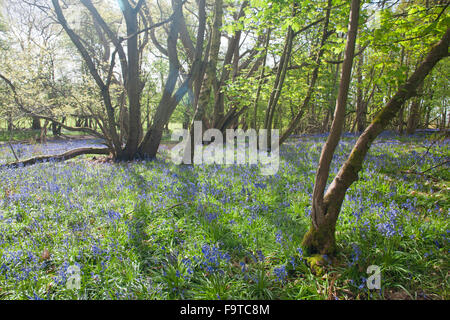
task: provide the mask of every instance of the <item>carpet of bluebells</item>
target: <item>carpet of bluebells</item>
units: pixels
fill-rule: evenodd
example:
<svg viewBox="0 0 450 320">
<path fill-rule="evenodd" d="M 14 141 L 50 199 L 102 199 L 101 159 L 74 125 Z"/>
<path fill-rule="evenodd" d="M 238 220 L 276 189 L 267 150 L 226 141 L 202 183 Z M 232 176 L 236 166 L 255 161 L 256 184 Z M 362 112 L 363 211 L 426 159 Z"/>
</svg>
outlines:
<svg viewBox="0 0 450 320">
<path fill-rule="evenodd" d="M 376 140 L 367 157 L 359 181 L 348 190 L 337 225 L 338 255 L 326 258 L 321 273 L 309 267 L 300 242 L 310 223 L 310 204 L 316 168 L 325 135 L 299 136 L 282 147 L 279 172 L 271 176 L 260 175 L 258 166 L 177 166 L 163 156 L 154 161 L 118 163 L 100 163 L 87 156 L 61 163 L 48 162 L 18 169 L 0 168 L 0 299 L 430 299 L 449 298 L 450 176 L 448 164 L 440 165 L 450 158 L 450 140 L 437 139 L 435 134 L 423 132 L 403 138 L 387 131 Z M 101 141 L 81 140 L 69 142 L 58 141 L 42 145 L 14 145 L 20 158 L 38 154 L 51 154 L 82 146 L 101 145 Z M 335 175 L 354 144 L 357 137 L 345 134 L 335 155 L 330 179 Z M 381 267 L 381 290 L 369 290 L 366 285 L 367 269 L 371 264 Z M 68 289 L 69 269 L 74 266 L 81 270 L 81 289 Z M 9 146 L 0 147 L 0 162 L 13 161 Z"/>
<path fill-rule="evenodd" d="M 18 158 L 23 160 L 34 156 L 47 155 L 57 155 L 73 149 L 89 146 L 90 147 L 105 147 L 105 146 L 100 139 L 77 139 L 65 140 L 58 139 L 52 140 L 44 144 L 32 143 L 25 142 L 12 144 L 15 153 Z M 3 164 L 15 161 L 15 158 L 8 143 L 0 143 L 0 164 Z"/>
</svg>

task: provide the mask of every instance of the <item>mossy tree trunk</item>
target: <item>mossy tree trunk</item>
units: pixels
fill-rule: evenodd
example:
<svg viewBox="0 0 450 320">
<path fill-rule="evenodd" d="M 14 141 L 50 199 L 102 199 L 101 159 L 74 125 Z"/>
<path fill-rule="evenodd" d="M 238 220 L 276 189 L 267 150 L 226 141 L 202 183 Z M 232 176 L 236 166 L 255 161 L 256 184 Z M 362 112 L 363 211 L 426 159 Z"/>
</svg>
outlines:
<svg viewBox="0 0 450 320">
<path fill-rule="evenodd" d="M 339 142 L 341 133 L 345 122 L 345 118 L 346 106 L 349 88 L 357 34 L 360 5 L 360 0 L 352 0 L 351 4 L 348 35 L 345 50 L 341 76 L 334 117 L 331 127 L 330 133 L 322 149 L 313 192 L 312 201 L 312 225 L 309 231 L 305 236 L 303 243 L 308 253 L 332 254 L 335 250 L 334 231 L 337 214 L 340 209 L 340 204 L 337 203 L 325 201 L 324 193 L 334 152 Z"/>
<path fill-rule="evenodd" d="M 332 254 L 336 251 L 334 236 L 336 222 L 347 190 L 358 178 L 358 174 L 361 169 L 365 157 L 372 143 L 376 138 L 387 126 L 394 117 L 396 117 L 402 106 L 407 100 L 416 95 L 416 91 L 421 84 L 437 63 L 442 59 L 449 56 L 448 50 L 450 41 L 450 28 L 448 28 L 441 41 L 432 48 L 426 57 L 407 81 L 398 90 L 379 113 L 358 139 L 350 155 L 339 171 L 327 190 L 323 198 L 313 198 L 312 224 L 311 228 L 304 238 L 303 244 L 309 252 L 325 254 Z M 321 181 L 326 184 L 327 174 L 326 179 Z"/>
</svg>

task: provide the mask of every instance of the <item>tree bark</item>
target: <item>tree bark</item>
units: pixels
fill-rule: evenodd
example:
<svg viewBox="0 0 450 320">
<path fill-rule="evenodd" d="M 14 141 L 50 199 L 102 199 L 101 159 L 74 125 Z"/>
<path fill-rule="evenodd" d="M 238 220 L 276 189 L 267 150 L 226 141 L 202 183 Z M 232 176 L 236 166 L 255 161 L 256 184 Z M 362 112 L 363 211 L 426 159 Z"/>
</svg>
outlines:
<svg viewBox="0 0 450 320">
<path fill-rule="evenodd" d="M 279 65 L 274 85 L 271 93 L 269 99 L 267 107 L 266 116 L 264 124 L 264 128 L 267 129 L 268 139 L 270 139 L 273 120 L 273 117 L 275 113 L 279 98 L 280 98 L 289 62 L 291 55 L 294 33 L 293 29 L 289 25 L 285 40 L 283 52 L 281 56 Z M 268 141 L 268 145 L 271 145 L 270 141 Z"/>
<path fill-rule="evenodd" d="M 404 131 L 404 106 L 402 106 L 399 112 L 398 117 L 398 131 L 399 135 L 403 135 Z M 402 67 L 405 62 L 405 60 L 407 57 L 405 51 L 405 49 L 402 45 L 400 64 Z M 406 65 L 408 65 L 408 63 L 406 60 Z M 389 94 L 390 96 L 390 92 L 389 90 Z"/>
<path fill-rule="evenodd" d="M 122 149 L 121 142 L 117 133 L 115 117 L 108 85 L 102 79 L 94 63 L 87 50 L 81 41 L 78 35 L 69 27 L 59 3 L 59 0 L 52 0 L 52 3 L 59 22 L 81 55 L 90 73 L 100 90 L 107 114 L 108 122 L 108 135 L 107 139 L 112 141 L 116 153 L 120 153 Z"/>
<path fill-rule="evenodd" d="M 127 30 L 127 49 L 128 65 L 126 77 L 126 82 L 128 102 L 128 122 L 127 139 L 125 147 L 121 154 L 122 158 L 129 160 L 135 158 L 142 135 L 141 114 L 141 106 L 140 102 L 142 87 L 140 76 L 140 65 L 138 43 L 138 37 L 134 36 L 138 31 L 138 24 L 137 17 L 138 11 L 129 4 L 128 1 L 122 1 L 125 5 L 125 10 L 122 11 L 125 18 Z"/>
<path fill-rule="evenodd" d="M 5 168 L 16 168 L 35 164 L 41 162 L 52 160 L 53 161 L 59 161 L 57 162 L 68 160 L 81 155 L 88 154 L 92 154 L 109 155 L 111 151 L 109 148 L 97 148 L 91 147 L 93 148 L 80 148 L 71 150 L 59 155 L 50 155 L 40 156 L 24 160 L 11 163 L 5 164 L 0 165 L 0 169 Z"/>
<path fill-rule="evenodd" d="M 409 117 L 407 122 L 406 133 L 409 135 L 413 134 L 416 130 L 419 124 L 420 114 L 420 110 L 421 98 L 419 97 L 415 97 L 412 101 L 410 107 L 410 112 Z M 421 91 L 421 85 L 417 90 Z"/>
<path fill-rule="evenodd" d="M 365 104 L 363 100 L 363 79 L 362 74 L 363 60 L 363 56 L 362 53 L 359 57 L 357 68 L 357 86 L 356 113 L 356 121 L 357 131 L 361 133 L 365 128 L 366 122 L 366 115 Z"/>
<path fill-rule="evenodd" d="M 206 24 L 205 0 L 199 1 L 199 27 L 197 33 L 197 39 L 195 56 L 194 61 L 188 76 L 177 90 L 173 94 L 179 73 L 180 65 L 178 60 L 177 45 L 180 21 L 183 20 L 182 8 L 183 2 L 175 0 L 174 17 L 171 26 L 168 39 L 169 67 L 169 76 L 166 82 L 161 100 L 157 108 L 152 126 L 145 136 L 139 148 L 139 156 L 145 158 L 155 158 L 157 153 L 162 136 L 164 127 L 168 122 L 173 112 L 178 104 L 197 79 L 202 70 L 202 65 L 203 47 Z"/>
<path fill-rule="evenodd" d="M 269 28 L 268 27 L 264 47 L 263 60 L 261 68 L 261 72 L 258 81 L 258 85 L 256 95 L 253 106 L 254 113 L 253 114 L 253 129 L 258 130 L 257 123 L 257 116 L 259 99 L 261 92 L 263 81 L 265 70 L 267 59 L 268 48 L 270 41 L 271 29 Z"/>
<path fill-rule="evenodd" d="M 329 174 L 329 170 L 334 152 L 339 142 L 345 119 L 346 106 L 349 88 L 357 34 L 360 5 L 360 0 L 352 0 L 351 5 L 348 33 L 340 82 L 334 117 L 331 127 L 330 133 L 324 146 L 323 146 L 316 177 L 312 198 L 312 224 L 310 229 L 304 238 L 303 243 L 309 253 L 326 253 L 330 254 L 334 253 L 335 247 L 335 216 L 331 214 L 327 214 L 330 209 L 324 202 L 324 192 Z"/>
<path fill-rule="evenodd" d="M 39 130 L 41 129 L 41 125 L 40 120 L 39 118 L 34 116 L 33 118 L 32 116 L 32 130 Z"/>
<path fill-rule="evenodd" d="M 402 106 L 407 100 L 415 95 L 417 89 L 439 61 L 444 58 L 449 56 L 450 28 L 448 28 L 439 43 L 432 47 L 432 48 L 426 57 L 407 81 L 398 90 L 378 114 L 358 139 L 350 155 L 330 185 L 324 197 L 320 197 L 317 201 L 313 202 L 315 211 L 312 215 L 312 224 L 308 232 L 303 239 L 303 244 L 308 252 L 317 252 L 323 254 L 331 254 L 335 253 L 335 228 L 337 219 L 347 190 L 358 178 L 358 174 L 361 169 L 365 157 L 372 143 L 379 134 L 387 127 L 391 120 L 395 118 Z M 322 180 L 323 187 L 327 182 Z M 317 200 L 314 196 L 318 194 L 313 194 L 313 200 Z"/>
<path fill-rule="evenodd" d="M 216 94 L 218 87 L 216 72 L 218 61 L 218 57 L 220 49 L 221 31 L 223 15 L 223 0 L 216 0 L 214 8 L 214 17 L 213 28 L 211 32 L 211 37 L 209 43 L 209 56 L 206 65 L 206 73 L 200 93 L 197 105 L 194 104 L 195 111 L 193 119 L 199 121 L 202 119 L 210 101 L 212 92 Z"/>
<path fill-rule="evenodd" d="M 303 115 L 309 104 L 315 89 L 316 82 L 318 78 L 319 71 L 321 64 L 321 59 L 324 52 L 323 46 L 324 46 L 329 35 L 328 28 L 332 2 L 331 0 L 328 0 L 325 18 L 322 33 L 321 39 L 319 45 L 319 50 L 316 57 L 315 62 L 315 66 L 312 72 L 311 80 L 308 89 L 308 91 L 299 110 L 297 114 L 290 123 L 288 127 L 285 132 L 281 136 L 279 142 L 280 146 L 292 133 L 297 127 Z"/>
<path fill-rule="evenodd" d="M 216 91 L 215 89 L 214 103 L 213 126 L 217 127 L 216 125 L 221 121 L 224 115 L 224 111 L 225 95 L 221 89 L 229 78 L 230 72 L 229 64 L 231 64 L 237 48 L 239 44 L 242 31 L 238 29 L 230 40 L 224 60 L 220 77 L 217 84 Z M 235 16 L 235 20 L 237 20 L 242 17 L 243 17 L 245 13 L 244 9 L 248 6 L 249 2 L 246 0 L 242 2 L 239 12 Z"/>
</svg>

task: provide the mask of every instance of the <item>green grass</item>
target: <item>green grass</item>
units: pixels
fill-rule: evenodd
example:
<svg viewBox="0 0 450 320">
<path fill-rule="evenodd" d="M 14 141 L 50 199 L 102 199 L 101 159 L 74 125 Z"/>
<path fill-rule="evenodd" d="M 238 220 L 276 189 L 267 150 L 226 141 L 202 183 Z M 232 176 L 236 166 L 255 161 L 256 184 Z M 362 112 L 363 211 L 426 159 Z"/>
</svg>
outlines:
<svg viewBox="0 0 450 320">
<path fill-rule="evenodd" d="M 326 257 L 321 272 L 312 271 L 302 253 L 301 240 L 310 223 L 310 197 L 323 138 L 306 138 L 298 143 L 292 143 L 283 150 L 279 172 L 273 176 L 260 176 L 257 167 L 238 166 L 176 166 L 165 160 L 121 164 L 96 163 L 82 159 L 57 164 L 50 163 L 0 172 L 0 299 L 336 299 L 449 299 L 449 188 L 448 165 L 431 170 L 434 180 L 418 175 L 401 173 L 413 166 L 420 172 L 437 164 L 450 155 L 448 141 L 433 146 L 426 155 L 424 145 L 430 141 L 420 137 L 402 141 L 390 136 L 377 141 L 371 150 L 359 181 L 350 188 L 343 205 L 337 228 L 338 255 L 333 258 Z M 371 264 L 381 267 L 381 290 L 368 290 L 365 285 L 366 271 Z M 73 290 L 66 288 L 67 268 L 77 264 L 82 270 L 81 290 Z M 344 162 L 355 139 L 345 138 L 336 153 L 332 176 L 337 173 L 338 164 Z M 50 258 L 43 256 L 45 249 L 50 253 Z"/>
<path fill-rule="evenodd" d="M 36 140 L 36 138 L 40 137 L 41 132 L 40 130 L 22 129 L 15 129 L 11 132 L 4 128 L 0 127 L 0 143 L 4 142 L 13 141 L 29 141 Z M 71 131 L 64 129 L 62 129 L 61 133 L 66 136 L 75 136 L 84 135 L 84 132 Z M 169 123 L 169 130 L 171 131 L 182 128 L 182 125 L 179 123 Z M 164 132 L 162 139 L 162 141 L 166 143 L 170 143 L 171 137 L 171 133 Z M 51 129 L 49 126 L 47 129 L 47 137 L 53 138 L 53 134 Z M 68 125 L 75 126 L 75 120 L 73 119 L 68 120 Z"/>
<path fill-rule="evenodd" d="M 12 132 L 4 130 L 0 130 L 0 142 L 15 141 L 27 141 L 35 138 L 40 135 L 40 130 L 13 130 Z"/>
</svg>

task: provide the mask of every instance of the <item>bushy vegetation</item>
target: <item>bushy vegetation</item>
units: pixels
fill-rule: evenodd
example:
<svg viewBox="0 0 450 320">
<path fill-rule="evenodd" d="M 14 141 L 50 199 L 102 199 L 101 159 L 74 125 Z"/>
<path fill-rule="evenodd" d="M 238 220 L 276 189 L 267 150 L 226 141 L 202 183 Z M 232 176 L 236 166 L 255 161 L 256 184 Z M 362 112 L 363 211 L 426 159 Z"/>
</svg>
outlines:
<svg viewBox="0 0 450 320">
<path fill-rule="evenodd" d="M 332 258 L 316 259 L 304 256 L 300 241 L 310 225 L 311 197 L 318 160 L 325 135 L 299 136 L 282 146 L 279 172 L 272 176 L 260 176 L 258 166 L 176 166 L 163 157 L 153 161 L 113 163 L 83 158 L 60 163 L 44 163 L 17 169 L 0 168 L 0 299 L 397 299 L 449 299 L 449 166 L 443 163 L 450 155 L 449 140 L 438 139 L 434 134 L 421 133 L 403 138 L 387 132 L 377 139 L 368 156 L 358 182 L 353 185 L 347 194 L 337 225 L 338 254 Z M 346 134 L 335 153 L 330 181 L 348 155 L 356 137 Z M 366 282 L 368 265 L 381 266 L 381 290 L 367 290 Z M 66 289 L 69 266 L 78 266 L 82 271 L 81 290 Z M 11 158 L 9 146 L 0 148 L 0 158 Z M 38 153 L 57 146 L 54 142 L 42 146 Z M 78 144 L 92 145 L 93 141 L 85 140 Z M 60 149 L 74 147 L 61 142 Z"/>
</svg>

